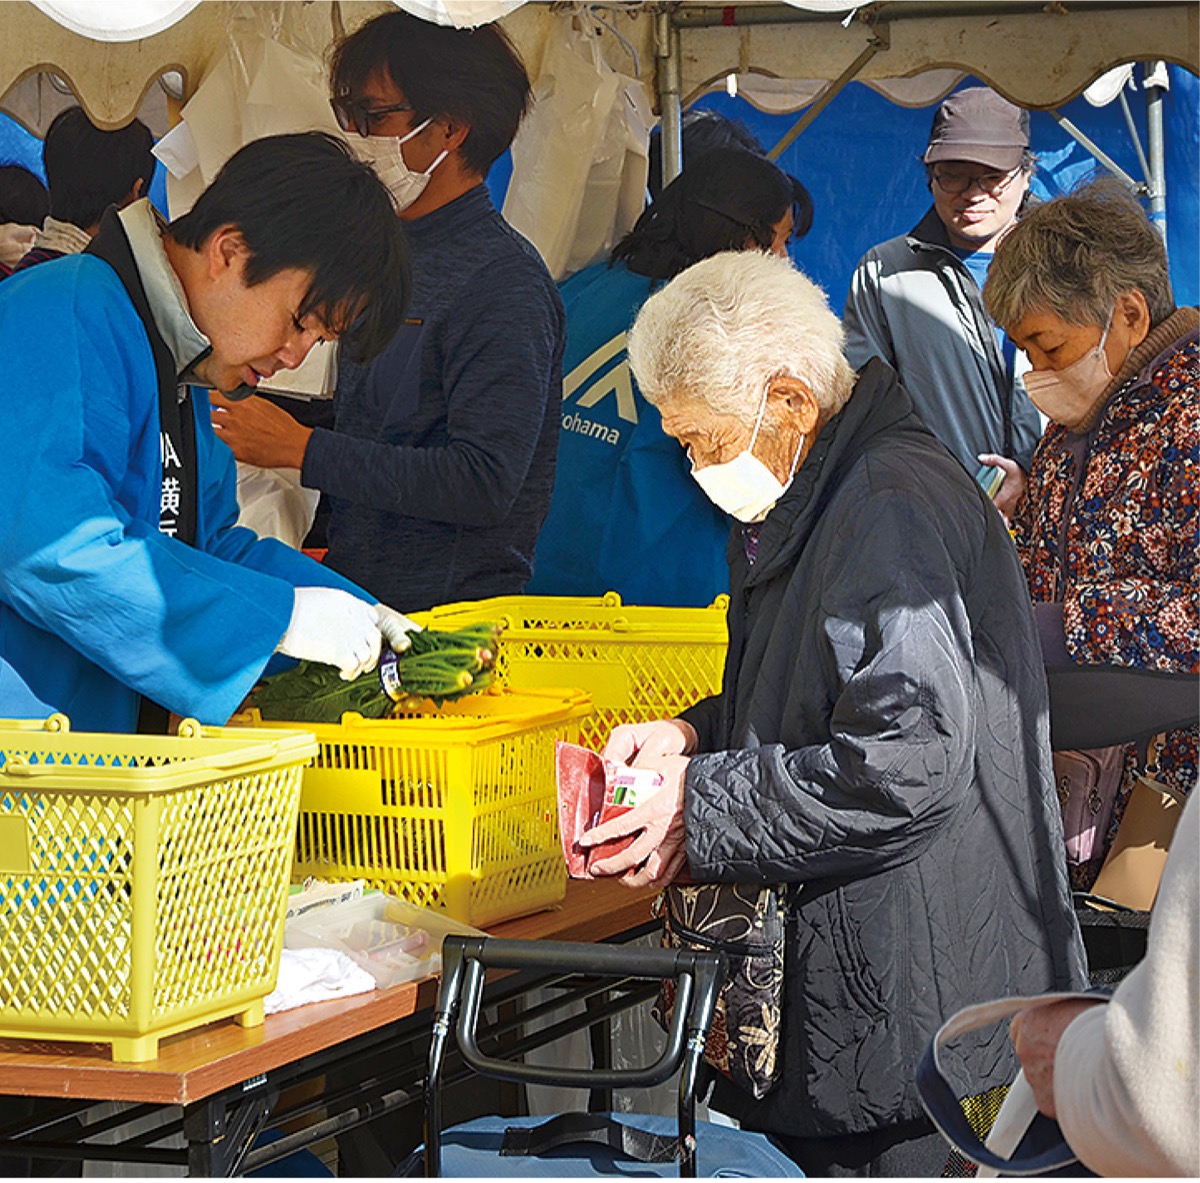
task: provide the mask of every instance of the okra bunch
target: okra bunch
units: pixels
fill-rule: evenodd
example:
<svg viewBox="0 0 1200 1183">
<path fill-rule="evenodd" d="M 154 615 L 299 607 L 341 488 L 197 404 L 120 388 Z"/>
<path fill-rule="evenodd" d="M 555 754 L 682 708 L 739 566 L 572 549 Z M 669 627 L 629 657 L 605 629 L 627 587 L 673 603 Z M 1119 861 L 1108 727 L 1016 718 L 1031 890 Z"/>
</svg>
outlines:
<svg viewBox="0 0 1200 1183">
<path fill-rule="evenodd" d="M 411 634 L 412 646 L 402 654 L 385 649 L 377 669 L 368 671 L 352 681 L 343 681 L 334 667 L 305 661 L 258 684 L 247 703 L 258 709 L 263 719 L 299 722 L 338 722 L 346 711 L 354 711 L 367 718 L 385 718 L 407 712 L 429 699 L 436 705 L 487 689 L 494 679 L 500 625 L 482 623 L 455 630 L 425 629 Z"/>
<path fill-rule="evenodd" d="M 483 623 L 452 631 L 427 629 L 411 634 L 412 646 L 402 654 L 388 652 L 381 658 L 379 676 L 384 690 L 400 710 L 410 707 L 414 700 L 431 699 L 438 704 L 483 690 L 493 681 L 499 631 L 495 624 Z"/>
</svg>

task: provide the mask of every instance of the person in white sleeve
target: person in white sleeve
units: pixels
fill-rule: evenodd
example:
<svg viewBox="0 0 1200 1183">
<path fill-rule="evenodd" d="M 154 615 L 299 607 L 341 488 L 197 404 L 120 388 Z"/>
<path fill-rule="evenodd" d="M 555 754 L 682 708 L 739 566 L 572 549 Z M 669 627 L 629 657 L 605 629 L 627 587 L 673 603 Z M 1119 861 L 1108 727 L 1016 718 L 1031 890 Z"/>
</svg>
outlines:
<svg viewBox="0 0 1200 1183">
<path fill-rule="evenodd" d="M 1200 1176 L 1200 984 L 1197 980 L 1200 956 L 1200 809 L 1193 794 L 1185 806 L 1172 843 L 1150 925 L 1147 955 L 1118 987 L 1106 1006 L 1073 1000 L 1033 1007 L 1014 1017 L 1010 1035 L 1041 1112 L 1056 1119 L 1068 1144 L 1085 1166 L 1102 1176 Z"/>
</svg>

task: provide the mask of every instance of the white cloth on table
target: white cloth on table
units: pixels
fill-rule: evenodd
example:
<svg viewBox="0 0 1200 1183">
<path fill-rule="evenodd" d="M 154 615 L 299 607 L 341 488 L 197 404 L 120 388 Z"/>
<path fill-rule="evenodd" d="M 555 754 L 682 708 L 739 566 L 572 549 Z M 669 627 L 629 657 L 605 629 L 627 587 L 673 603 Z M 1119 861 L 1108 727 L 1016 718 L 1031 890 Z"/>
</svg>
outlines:
<svg viewBox="0 0 1200 1183">
<path fill-rule="evenodd" d="M 343 952 L 324 948 L 283 949 L 276 988 L 264 999 L 264 1013 L 273 1014 L 310 1003 L 369 992 L 375 989 L 375 979 Z"/>
</svg>

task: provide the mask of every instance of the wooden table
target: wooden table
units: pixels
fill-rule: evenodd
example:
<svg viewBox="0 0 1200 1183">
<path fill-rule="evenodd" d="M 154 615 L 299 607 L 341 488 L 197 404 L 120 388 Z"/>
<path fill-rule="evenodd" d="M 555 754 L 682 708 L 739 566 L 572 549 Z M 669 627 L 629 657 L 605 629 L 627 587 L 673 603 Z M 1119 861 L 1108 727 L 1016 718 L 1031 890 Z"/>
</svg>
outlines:
<svg viewBox="0 0 1200 1183">
<path fill-rule="evenodd" d="M 341 1062 L 394 1043 L 417 1081 L 424 1070 L 422 1057 L 414 1062 L 413 1049 L 425 1046 L 428 1011 L 436 998 L 435 978 L 349 998 L 309 1005 L 267 1017 L 260 1028 L 243 1028 L 228 1020 L 162 1040 L 157 1059 L 139 1063 L 113 1063 L 106 1046 L 0 1038 L 0 1095 L 69 1099 L 80 1103 L 63 1111 L 75 1117 L 98 1100 L 184 1107 L 182 1128 L 188 1143 L 187 1162 L 192 1174 L 222 1174 L 238 1166 L 247 1143 L 237 1144 L 235 1124 L 248 1108 L 259 1110 L 254 1129 L 261 1125 L 265 1100 L 301 1080 L 319 1077 Z M 571 881 L 561 907 L 494 926 L 493 935 L 514 939 L 584 941 L 623 941 L 651 928 L 650 904 L 654 890 L 632 891 L 613 881 Z M 44 1138 L 32 1121 L 33 1130 L 0 1128 L 0 1152 L 50 1157 L 55 1151 L 67 1157 L 124 1159 L 120 1146 L 99 1148 Z M 147 1148 L 143 1142 L 134 1161 L 177 1164 L 184 1152 Z M 355 1110 L 370 1110 L 372 1098 L 361 1096 Z M 10 1126 L 0 1115 L 0 1127 Z"/>
</svg>

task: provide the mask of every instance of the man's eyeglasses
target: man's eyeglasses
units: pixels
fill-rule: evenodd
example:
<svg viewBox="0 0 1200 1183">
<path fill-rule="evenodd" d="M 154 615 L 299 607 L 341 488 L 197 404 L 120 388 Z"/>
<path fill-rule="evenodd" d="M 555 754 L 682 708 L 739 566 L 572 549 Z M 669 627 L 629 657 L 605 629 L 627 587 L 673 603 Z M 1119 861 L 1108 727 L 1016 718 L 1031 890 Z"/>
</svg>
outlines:
<svg viewBox="0 0 1200 1183">
<path fill-rule="evenodd" d="M 339 127 L 345 132 L 356 131 L 360 136 L 367 137 L 372 135 L 374 125 L 379 120 L 393 113 L 414 111 L 414 107 L 409 104 L 396 104 L 381 106 L 370 106 L 360 101 L 354 101 L 343 95 L 330 100 Z"/>
<path fill-rule="evenodd" d="M 997 196 L 1004 191 L 1020 171 L 1020 166 L 1008 172 L 991 172 L 975 175 L 966 175 L 934 169 L 933 179 L 945 193 L 955 196 L 962 195 L 974 186 L 989 196 Z"/>
</svg>

